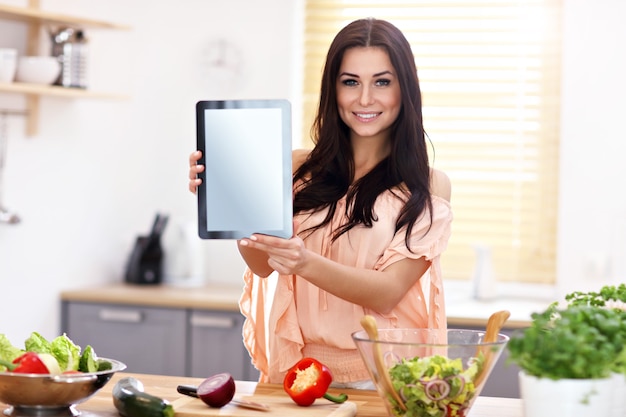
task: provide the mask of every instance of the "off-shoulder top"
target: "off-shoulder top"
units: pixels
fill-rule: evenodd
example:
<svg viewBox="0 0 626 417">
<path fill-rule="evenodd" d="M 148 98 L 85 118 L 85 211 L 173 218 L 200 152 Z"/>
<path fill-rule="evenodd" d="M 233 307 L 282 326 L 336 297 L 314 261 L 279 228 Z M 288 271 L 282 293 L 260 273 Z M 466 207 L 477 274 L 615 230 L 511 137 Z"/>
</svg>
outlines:
<svg viewBox="0 0 626 417">
<path fill-rule="evenodd" d="M 332 222 L 303 239 L 306 248 L 342 264 L 381 271 L 401 259 L 423 257 L 431 262 L 430 267 L 389 314 L 382 314 L 344 300 L 318 288 L 299 276 L 274 274 L 267 278 L 260 278 L 247 269 L 244 273 L 244 289 L 239 304 L 245 319 L 243 333 L 244 343 L 250 354 L 253 363 L 261 374 L 260 382 L 282 383 L 285 372 L 303 357 L 315 357 L 330 368 L 335 382 L 349 382 L 367 380 L 369 376 L 350 335 L 361 328 L 360 321 L 365 313 L 374 316 L 380 329 L 405 327 L 446 329 L 446 324 L 440 255 L 445 250 L 451 232 L 452 212 L 448 200 L 432 195 L 432 221 L 427 209 L 415 222 L 409 239 L 410 251 L 405 244 L 406 227 L 394 234 L 395 221 L 405 202 L 397 191 L 389 190 L 379 196 L 373 207 L 377 218 L 372 227 L 355 227 L 332 242 L 332 232 L 345 221 L 345 198 L 340 200 Z M 326 210 L 317 213 L 296 215 L 301 230 L 319 223 L 326 215 Z"/>
</svg>

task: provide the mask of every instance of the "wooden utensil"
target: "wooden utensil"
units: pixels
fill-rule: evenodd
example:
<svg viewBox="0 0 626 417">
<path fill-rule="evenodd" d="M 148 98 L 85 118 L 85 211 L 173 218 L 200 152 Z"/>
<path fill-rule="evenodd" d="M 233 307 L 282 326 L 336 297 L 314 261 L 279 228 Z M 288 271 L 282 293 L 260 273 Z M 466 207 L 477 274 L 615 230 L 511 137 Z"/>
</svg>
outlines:
<svg viewBox="0 0 626 417">
<path fill-rule="evenodd" d="M 483 343 L 493 343 L 497 341 L 498 335 L 501 329 L 510 316 L 510 312 L 506 310 L 494 312 L 489 318 L 486 327 L 485 335 L 483 339 Z M 487 370 L 491 367 L 493 359 L 493 352 L 489 347 L 485 354 L 485 358 L 482 371 L 475 381 L 475 386 L 479 386 L 481 384 L 488 373 Z M 477 357 L 481 349 L 480 347 L 476 355 Z"/>
<path fill-rule="evenodd" d="M 379 380 L 378 382 L 382 388 L 384 392 L 392 397 L 403 411 L 407 410 L 404 402 L 394 388 L 388 373 L 388 371 L 384 364 L 381 349 L 378 343 L 373 343 L 373 354 Z M 367 315 L 366 314 L 361 320 L 361 325 L 367 333 L 370 339 L 374 340 L 376 342 L 378 341 L 378 333 L 377 324 L 373 316 Z"/>
</svg>

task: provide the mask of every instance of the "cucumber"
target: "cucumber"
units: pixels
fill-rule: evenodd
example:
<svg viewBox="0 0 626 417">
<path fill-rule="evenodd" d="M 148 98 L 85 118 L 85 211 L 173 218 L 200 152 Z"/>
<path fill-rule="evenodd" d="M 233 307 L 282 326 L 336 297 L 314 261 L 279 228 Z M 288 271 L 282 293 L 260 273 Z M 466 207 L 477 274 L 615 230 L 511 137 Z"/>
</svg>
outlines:
<svg viewBox="0 0 626 417">
<path fill-rule="evenodd" d="M 144 392 L 143 384 L 137 379 L 130 377 L 125 377 L 117 382 L 113 389 L 112 393 L 114 406 L 121 415 L 125 417 L 174 417 L 175 412 L 172 405 L 166 400 Z"/>
</svg>

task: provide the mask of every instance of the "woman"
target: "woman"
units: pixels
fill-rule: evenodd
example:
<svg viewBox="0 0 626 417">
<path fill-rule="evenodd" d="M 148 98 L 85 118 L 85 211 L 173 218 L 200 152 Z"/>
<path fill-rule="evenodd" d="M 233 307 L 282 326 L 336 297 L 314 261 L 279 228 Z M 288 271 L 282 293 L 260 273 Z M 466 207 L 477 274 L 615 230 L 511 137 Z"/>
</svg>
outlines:
<svg viewBox="0 0 626 417">
<path fill-rule="evenodd" d="M 361 329 L 360 320 L 366 313 L 375 317 L 379 327 L 427 327 L 445 329 L 446 324 L 439 257 L 447 245 L 452 217 L 450 205 L 450 182 L 444 173 L 430 168 L 422 119 L 420 90 L 414 60 L 409 43 L 400 31 L 388 22 L 371 18 L 354 21 L 339 32 L 330 46 L 323 74 L 319 107 L 312 131 L 315 147 L 310 151 L 294 151 L 294 236 L 290 239 L 255 234 L 238 242 L 240 252 L 249 267 L 244 275 L 245 287 L 239 306 L 246 319 L 243 331 L 245 344 L 264 382 L 281 383 L 285 372 L 303 357 L 315 357 L 330 368 L 336 383 L 351 387 L 366 386 L 369 376 L 351 338 L 351 333 Z M 201 154 L 197 151 L 190 156 L 190 190 L 194 193 L 200 182 L 195 176 L 205 168 L 197 164 Z M 274 270 L 278 274 L 275 291 L 267 278 Z"/>
</svg>

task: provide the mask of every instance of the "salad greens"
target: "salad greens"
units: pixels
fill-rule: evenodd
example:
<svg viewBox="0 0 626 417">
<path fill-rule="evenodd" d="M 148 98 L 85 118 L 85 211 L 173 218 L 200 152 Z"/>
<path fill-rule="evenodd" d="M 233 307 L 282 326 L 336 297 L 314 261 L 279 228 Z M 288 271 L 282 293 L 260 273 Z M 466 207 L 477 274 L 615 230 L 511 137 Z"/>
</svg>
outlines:
<svg viewBox="0 0 626 417">
<path fill-rule="evenodd" d="M 4 359 L 11 362 L 25 352 L 23 350 L 18 348 L 12 345 L 8 338 L 4 334 L 0 334 L 0 359 Z M 4 367 L 0 365 L 0 369 L 4 370 Z"/>
<path fill-rule="evenodd" d="M 45 339 L 42 335 L 36 332 L 32 332 L 30 336 L 26 339 L 24 343 L 26 351 L 32 351 L 38 353 L 52 353 L 51 343 Z"/>
<path fill-rule="evenodd" d="M 79 370 L 79 366 L 81 353 L 81 348 L 73 343 L 64 333 L 63 335 L 59 336 L 52 340 L 51 345 L 51 352 L 59 362 L 60 367 L 66 371 L 71 370 Z"/>
<path fill-rule="evenodd" d="M 394 388 L 404 400 L 407 410 L 403 411 L 400 407 L 395 405 L 392 398 L 390 402 L 394 405 L 393 411 L 396 416 L 411 417 L 465 417 L 475 397 L 477 387 L 473 383 L 482 370 L 484 363 L 484 357 L 481 353 L 480 356 L 472 359 L 466 370 L 461 359 L 450 359 L 444 356 L 438 355 L 421 358 L 405 359 L 390 368 L 389 372 Z"/>
<path fill-rule="evenodd" d="M 95 352 L 91 346 L 87 346 L 81 353 L 81 347 L 77 345 L 65 334 L 55 337 L 51 342 L 37 332 L 32 332 L 30 336 L 24 341 L 24 350 L 12 345 L 5 334 L 0 334 L 0 359 L 10 362 L 20 356 L 27 351 L 34 352 L 43 356 L 50 360 L 51 356 L 58 364 L 58 369 L 62 372 L 76 371 L 85 372 L 94 372 L 100 370 L 106 369 L 108 361 L 103 361 L 99 360 Z M 6 371 L 5 367 L 0 364 L 0 371 Z"/>
</svg>

